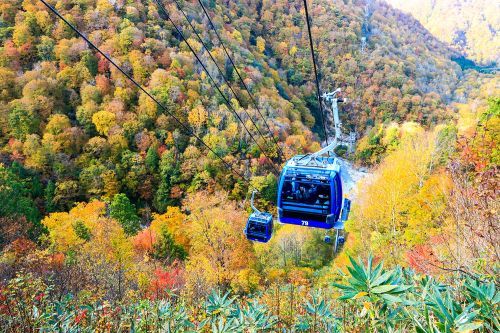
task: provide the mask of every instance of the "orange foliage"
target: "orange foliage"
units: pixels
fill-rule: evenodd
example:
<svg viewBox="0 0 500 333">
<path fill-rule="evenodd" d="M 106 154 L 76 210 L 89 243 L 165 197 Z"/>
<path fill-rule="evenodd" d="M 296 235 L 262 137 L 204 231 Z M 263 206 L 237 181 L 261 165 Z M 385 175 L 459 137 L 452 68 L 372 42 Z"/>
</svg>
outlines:
<svg viewBox="0 0 500 333">
<path fill-rule="evenodd" d="M 8 246 L 7 250 L 12 253 L 13 253 L 18 257 L 23 257 L 32 252 L 36 249 L 36 244 L 32 242 L 32 241 L 25 238 L 20 238 L 15 240 Z"/>
<path fill-rule="evenodd" d="M 51 256 L 51 263 L 53 266 L 60 267 L 64 264 L 65 259 L 65 255 L 62 253 L 56 253 Z"/>
<path fill-rule="evenodd" d="M 157 240 L 157 236 L 156 232 L 152 231 L 151 228 L 146 228 L 138 233 L 138 234 L 134 236 L 133 240 L 133 244 L 135 249 L 140 252 L 148 252 L 152 250 L 153 246 L 156 242 Z"/>
<path fill-rule="evenodd" d="M 103 75 L 97 75 L 95 79 L 96 81 L 96 86 L 103 95 L 107 94 L 109 93 L 111 89 L 111 85 L 110 80 Z"/>
<path fill-rule="evenodd" d="M 414 246 L 411 250 L 406 253 L 406 257 L 409 264 L 413 269 L 420 273 L 427 274 L 432 274 L 437 272 L 442 265 L 436 256 L 431 246 L 427 244 L 422 245 L 418 245 Z"/>
<path fill-rule="evenodd" d="M 166 212 L 163 214 L 153 214 L 153 220 L 151 224 L 151 229 L 156 235 L 160 234 L 163 228 L 167 228 L 170 234 L 173 236 L 176 243 L 184 247 L 188 251 L 190 247 L 190 242 L 186 228 L 186 215 L 182 213 L 179 207 L 168 207 Z"/>
<path fill-rule="evenodd" d="M 156 269 L 154 273 L 154 277 L 151 282 L 149 290 L 149 298 L 154 299 L 161 299 L 169 297 L 169 293 L 174 292 L 179 290 L 183 287 L 185 283 L 184 276 L 184 268 L 177 263 L 175 263 L 169 267 L 165 270 L 161 268 Z"/>
</svg>

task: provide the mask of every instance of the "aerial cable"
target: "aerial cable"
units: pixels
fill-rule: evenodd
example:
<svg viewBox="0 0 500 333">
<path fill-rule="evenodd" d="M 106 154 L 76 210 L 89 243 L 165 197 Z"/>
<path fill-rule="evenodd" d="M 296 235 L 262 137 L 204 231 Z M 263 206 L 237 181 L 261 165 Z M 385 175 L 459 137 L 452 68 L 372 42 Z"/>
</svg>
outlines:
<svg viewBox="0 0 500 333">
<path fill-rule="evenodd" d="M 271 158 L 267 155 L 265 151 L 257 141 L 252 134 L 248 129 L 242 119 L 238 113 L 231 104 L 218 85 L 208 70 L 192 47 L 187 40 L 187 39 L 179 28 L 172 19 L 164 7 L 159 0 L 153 0 L 171 23 L 176 31 L 182 39 L 186 44 L 197 60 L 200 64 L 212 83 L 212 86 L 217 90 L 224 100 L 226 104 L 235 115 L 243 126 L 246 131 L 262 152 L 266 156 L 275 172 L 279 175 L 279 172 L 274 165 Z"/>
<path fill-rule="evenodd" d="M 201 0 L 198 0 L 198 2 L 202 8 L 204 13 L 208 20 L 211 27 L 230 62 L 243 86 L 247 92 L 251 99 L 259 114 L 267 128 L 271 137 L 272 137 L 274 142 L 278 148 L 281 159 L 283 162 L 283 156 L 284 154 L 276 138 L 273 134 L 259 107 L 257 102 L 255 98 L 244 81 L 232 58 L 229 53 L 224 44 L 218 32 L 207 11 Z"/>
<path fill-rule="evenodd" d="M 236 93 L 233 89 L 229 81 L 226 77 L 214 58 L 204 41 L 190 21 L 187 15 L 179 4 L 178 0 L 174 0 L 179 10 L 183 15 L 185 19 L 188 23 L 190 27 L 207 52 L 210 58 L 215 65 L 218 71 L 222 77 L 224 81 L 233 94 L 240 105 L 243 105 L 240 99 Z M 266 138 L 252 118 L 248 112 L 243 108 L 244 111 L 249 118 L 254 127 L 256 128 L 260 135 L 264 140 L 267 144 L 267 140 Z M 279 145 L 278 148 L 279 150 Z"/>
<path fill-rule="evenodd" d="M 218 159 L 222 161 L 225 166 L 236 175 L 245 181 L 249 184 L 249 180 L 243 175 L 236 170 L 232 165 L 227 162 L 219 155 L 206 143 L 186 125 L 172 113 L 168 109 L 128 74 L 119 66 L 107 55 L 102 51 L 94 44 L 81 32 L 74 26 L 61 14 L 53 7 L 44 0 L 40 0 L 44 5 L 58 17 L 71 29 L 89 44 L 93 48 L 100 54 L 125 76 L 138 88 L 143 92 L 150 98 L 162 109 L 174 119 L 185 131 L 189 135 L 195 138 L 204 146 L 214 154 Z"/>
<path fill-rule="evenodd" d="M 326 142 L 327 146 L 329 144 L 327 131 L 326 130 L 326 126 L 322 104 L 321 97 L 320 86 L 318 74 L 315 54 L 310 24 L 310 20 L 307 3 L 307 0 L 303 0 L 304 4 L 309 39 L 310 48 L 311 52 L 315 78 L 317 95 L 322 124 Z"/>
</svg>

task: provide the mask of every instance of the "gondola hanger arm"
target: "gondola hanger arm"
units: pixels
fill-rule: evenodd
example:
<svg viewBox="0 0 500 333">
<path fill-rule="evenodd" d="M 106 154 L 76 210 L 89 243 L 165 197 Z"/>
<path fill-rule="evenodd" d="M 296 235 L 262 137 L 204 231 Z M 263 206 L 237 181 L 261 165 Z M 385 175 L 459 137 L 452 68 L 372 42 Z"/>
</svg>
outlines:
<svg viewBox="0 0 500 333">
<path fill-rule="evenodd" d="M 253 211 L 253 212 L 257 213 L 261 213 L 260 212 L 254 205 L 254 197 L 256 192 L 257 194 L 258 190 L 254 189 L 252 192 L 251 198 L 250 205 Z"/>
</svg>

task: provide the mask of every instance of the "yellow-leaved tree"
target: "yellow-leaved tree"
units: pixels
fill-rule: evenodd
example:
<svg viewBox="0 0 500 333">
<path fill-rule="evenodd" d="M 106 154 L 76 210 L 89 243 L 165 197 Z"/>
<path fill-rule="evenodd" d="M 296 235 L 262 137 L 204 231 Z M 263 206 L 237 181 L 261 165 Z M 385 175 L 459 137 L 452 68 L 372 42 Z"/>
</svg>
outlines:
<svg viewBox="0 0 500 333">
<path fill-rule="evenodd" d="M 255 274 L 248 272 L 240 274 L 242 271 L 253 267 L 255 259 L 251 243 L 247 241 L 243 233 L 246 213 L 238 208 L 235 203 L 227 199 L 227 195 L 220 192 L 210 194 L 203 191 L 189 195 L 184 204 L 190 212 L 188 227 L 190 238 L 190 247 L 189 258 L 186 264 L 187 292 L 194 298 L 202 297 L 215 288 L 226 289 L 237 281 L 239 274 L 243 283 L 255 283 Z"/>
<path fill-rule="evenodd" d="M 42 220 L 42 224 L 47 228 L 49 241 L 55 251 L 65 253 L 75 250 L 91 238 L 92 231 L 97 229 L 97 228 L 105 218 L 104 217 L 106 207 L 104 202 L 97 201 L 93 201 L 89 203 L 80 203 L 68 212 L 60 212 L 52 213 Z"/>
<path fill-rule="evenodd" d="M 406 250 L 417 244 L 423 243 L 431 236 L 437 233 L 438 216 L 444 211 L 444 195 L 447 190 L 448 181 L 445 175 L 438 170 L 441 147 L 438 139 L 441 128 L 437 128 L 432 132 L 426 132 L 419 126 L 413 123 L 406 123 L 401 128 L 401 144 L 388 154 L 372 176 L 368 177 L 360 184 L 358 189 L 359 195 L 354 201 L 352 220 L 347 225 L 347 230 L 350 235 L 348 240 L 351 244 L 347 252 L 351 254 L 361 251 L 365 253 L 372 252 L 378 257 L 385 258 L 387 262 L 393 264 L 404 263 Z M 339 258 L 339 262 L 344 260 Z"/>
<path fill-rule="evenodd" d="M 107 111 L 106 112 L 105 110 L 94 113 L 92 117 L 92 121 L 95 126 L 97 130 L 100 134 L 107 135 L 110 129 L 114 126 L 116 121 L 116 117 L 114 113 Z"/>
<path fill-rule="evenodd" d="M 47 216 L 42 222 L 48 229 L 48 240 L 53 251 L 63 254 L 68 258 L 67 262 L 70 267 L 74 266 L 81 270 L 79 278 L 78 292 L 82 289 L 93 290 L 91 289 L 101 290 L 107 298 L 118 299 L 124 298 L 126 290 L 136 283 L 137 270 L 140 268 L 134 264 L 134 252 L 132 243 L 121 226 L 117 221 L 106 216 L 106 203 L 98 201 L 93 201 L 89 203 L 80 203 L 68 212 L 60 213 L 53 213 Z"/>
<path fill-rule="evenodd" d="M 187 225 L 187 216 L 183 213 L 179 207 L 169 206 L 164 214 L 153 214 L 153 220 L 150 227 L 155 235 L 160 235 L 163 228 L 166 228 L 173 237 L 175 242 L 183 247 L 188 252 L 190 247 L 190 242 Z"/>
</svg>

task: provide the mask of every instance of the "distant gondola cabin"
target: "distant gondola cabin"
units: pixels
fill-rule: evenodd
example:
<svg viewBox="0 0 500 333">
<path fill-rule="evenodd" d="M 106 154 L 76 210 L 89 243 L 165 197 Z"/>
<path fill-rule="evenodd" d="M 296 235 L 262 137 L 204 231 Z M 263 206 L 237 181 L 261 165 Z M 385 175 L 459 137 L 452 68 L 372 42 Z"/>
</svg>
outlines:
<svg viewBox="0 0 500 333">
<path fill-rule="evenodd" d="M 247 220 L 247 224 L 245 228 L 244 232 L 247 238 L 252 241 L 262 242 L 265 243 L 269 241 L 272 235 L 273 227 L 273 218 L 272 214 L 263 212 L 254 211 Z"/>
</svg>

